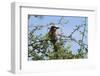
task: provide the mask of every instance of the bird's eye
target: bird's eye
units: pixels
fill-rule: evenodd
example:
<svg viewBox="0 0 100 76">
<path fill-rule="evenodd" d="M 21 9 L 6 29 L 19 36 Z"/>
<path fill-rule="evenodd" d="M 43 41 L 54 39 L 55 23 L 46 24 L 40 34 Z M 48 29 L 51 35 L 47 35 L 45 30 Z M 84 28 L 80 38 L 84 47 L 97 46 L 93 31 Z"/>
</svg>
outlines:
<svg viewBox="0 0 100 76">
<path fill-rule="evenodd" d="M 56 28 L 53 29 L 56 30 Z"/>
</svg>

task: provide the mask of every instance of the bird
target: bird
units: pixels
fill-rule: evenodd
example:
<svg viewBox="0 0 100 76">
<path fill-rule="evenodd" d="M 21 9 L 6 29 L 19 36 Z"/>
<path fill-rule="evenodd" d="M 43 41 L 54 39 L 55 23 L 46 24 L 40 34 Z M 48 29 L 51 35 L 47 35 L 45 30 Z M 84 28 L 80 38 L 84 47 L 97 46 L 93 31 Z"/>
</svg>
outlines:
<svg viewBox="0 0 100 76">
<path fill-rule="evenodd" d="M 58 39 L 57 34 L 57 29 L 59 29 L 59 27 L 57 27 L 54 25 L 52 25 L 49 32 L 49 35 L 51 43 L 53 43 L 55 46 L 55 42 L 56 43 Z"/>
<path fill-rule="evenodd" d="M 54 50 L 56 53 L 58 49 L 57 48 L 56 41 L 57 43 L 58 39 L 57 35 L 58 37 L 57 33 L 57 29 L 59 29 L 59 27 L 57 27 L 53 24 L 50 29 L 49 32 L 50 43 L 51 42 L 53 44 Z"/>
</svg>

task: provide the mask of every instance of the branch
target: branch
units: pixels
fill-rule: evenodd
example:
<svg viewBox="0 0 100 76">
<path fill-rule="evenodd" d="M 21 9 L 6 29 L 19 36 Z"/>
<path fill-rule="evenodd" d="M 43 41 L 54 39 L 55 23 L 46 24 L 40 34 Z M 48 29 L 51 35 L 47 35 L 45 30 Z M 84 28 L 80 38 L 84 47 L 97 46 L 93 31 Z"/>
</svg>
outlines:
<svg viewBox="0 0 100 76">
<path fill-rule="evenodd" d="M 61 20 L 62 21 L 64 17 L 62 16 L 58 22 L 58 24 L 61 24 Z"/>
<path fill-rule="evenodd" d="M 70 33 L 69 37 L 73 37 L 72 36 L 74 33 L 75 32 L 81 28 L 79 27 L 82 27 L 82 25 L 80 26 L 77 26 L 76 30 L 75 28 L 73 32 L 71 32 L 71 35 Z"/>
</svg>

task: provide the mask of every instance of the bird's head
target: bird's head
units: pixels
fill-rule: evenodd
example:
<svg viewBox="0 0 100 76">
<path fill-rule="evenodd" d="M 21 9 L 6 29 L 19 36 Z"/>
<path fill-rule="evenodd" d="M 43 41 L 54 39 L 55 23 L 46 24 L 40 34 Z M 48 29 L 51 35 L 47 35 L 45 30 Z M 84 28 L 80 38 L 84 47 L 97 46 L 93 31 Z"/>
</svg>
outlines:
<svg viewBox="0 0 100 76">
<path fill-rule="evenodd" d="M 60 28 L 53 25 L 52 27 L 51 25 L 51 30 L 55 30 Z"/>
<path fill-rule="evenodd" d="M 58 28 L 59 30 L 59 27 L 57 27 L 53 25 L 52 27 L 51 25 L 50 31 L 51 31 L 55 32 Z"/>
</svg>

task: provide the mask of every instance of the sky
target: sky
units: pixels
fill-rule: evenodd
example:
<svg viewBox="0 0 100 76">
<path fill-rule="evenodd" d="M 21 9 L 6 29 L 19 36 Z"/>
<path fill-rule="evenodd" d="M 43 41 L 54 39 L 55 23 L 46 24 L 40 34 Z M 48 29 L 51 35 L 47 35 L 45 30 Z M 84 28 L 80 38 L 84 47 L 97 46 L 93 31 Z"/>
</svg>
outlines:
<svg viewBox="0 0 100 76">
<path fill-rule="evenodd" d="M 42 28 L 44 29 L 35 32 L 35 35 L 39 36 L 40 34 L 44 35 L 50 30 L 48 28 L 51 26 L 48 24 L 53 23 L 57 24 L 55 25 L 61 28 L 58 30 L 58 33 L 64 32 L 62 33 L 67 36 L 71 34 L 71 33 L 76 27 L 77 26 L 85 24 L 88 26 L 88 18 L 87 17 L 73 16 L 64 16 L 61 22 L 61 24 L 58 24 L 58 23 L 62 16 L 52 16 L 48 15 L 50 16 L 45 16 L 35 17 L 34 15 L 30 15 L 29 19 L 28 20 L 28 28 L 30 32 L 34 26 L 42 25 L 46 26 L 44 25 L 49 25 L 45 27 Z M 79 50 L 79 45 L 77 43 L 73 42 L 71 43 L 72 47 L 71 46 L 72 53 L 76 53 L 77 51 L 78 48 Z M 76 38 L 74 39 L 79 40 L 81 37 L 79 32 L 77 31 L 73 34 L 73 38 Z M 83 38 L 85 39 L 83 40 L 86 45 L 88 42 L 87 38 Z M 81 26 L 80 31 L 83 31 L 83 27 L 82 28 Z"/>
</svg>

